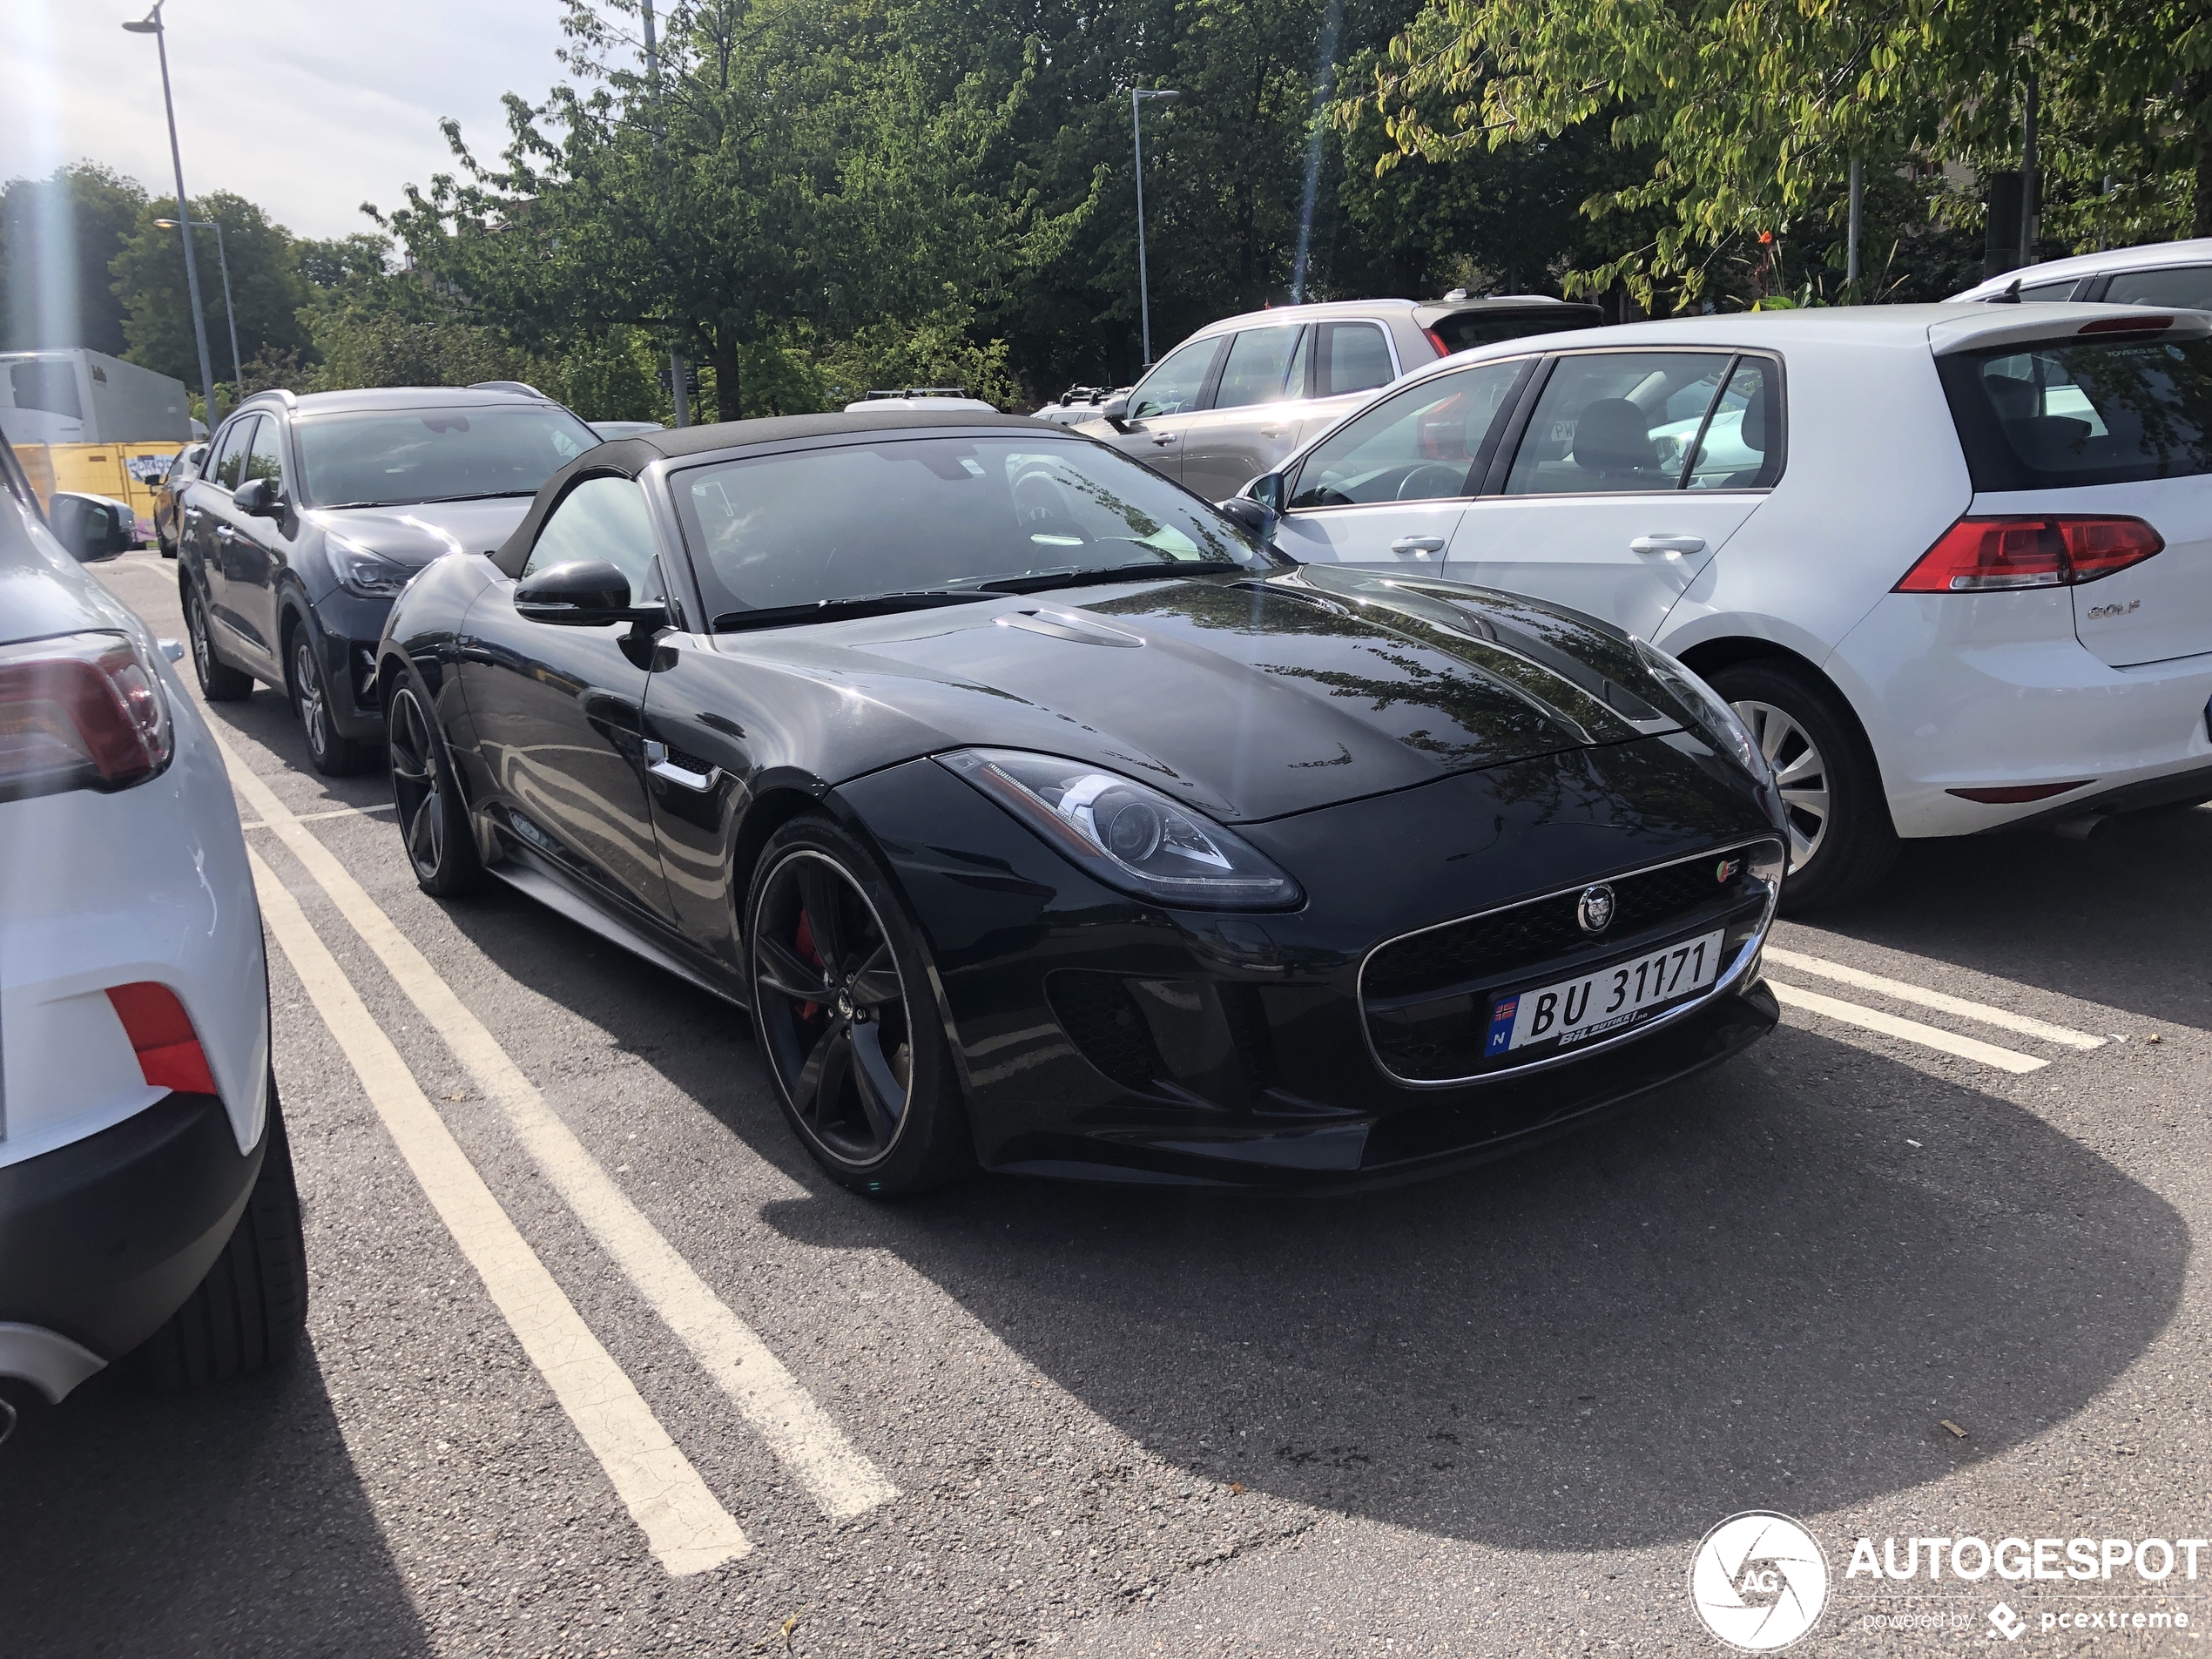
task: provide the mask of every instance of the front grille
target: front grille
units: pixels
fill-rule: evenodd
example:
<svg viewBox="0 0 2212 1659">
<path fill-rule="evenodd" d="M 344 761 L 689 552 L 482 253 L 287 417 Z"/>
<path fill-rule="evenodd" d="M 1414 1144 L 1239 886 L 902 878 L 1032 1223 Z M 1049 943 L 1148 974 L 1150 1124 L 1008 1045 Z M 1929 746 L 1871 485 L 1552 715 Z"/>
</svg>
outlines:
<svg viewBox="0 0 2212 1659">
<path fill-rule="evenodd" d="M 1093 1066 L 1125 1089 L 1144 1089 L 1165 1071 L 1150 1027 L 1123 978 L 1114 974 L 1082 970 L 1061 970 L 1047 977 L 1047 997 L 1055 1015 L 1076 1047 Z"/>
<path fill-rule="evenodd" d="M 1360 983 L 1363 1012 L 1379 1062 L 1403 1082 L 1433 1082 L 1472 1079 L 1549 1057 L 1546 1051 L 1519 1050 L 1493 1058 L 1482 1053 L 1491 1010 L 1498 997 L 1594 969 L 1604 962 L 1635 955 L 1661 941 L 1721 927 L 1724 963 L 1755 934 L 1766 914 L 1767 885 L 1752 873 L 1761 859 L 1779 860 L 1778 846 L 1722 849 L 1606 880 L 1615 894 L 1615 920 L 1601 935 L 1586 934 L 1578 922 L 1581 887 L 1386 942 L 1370 954 Z M 1729 860 L 1739 867 L 1720 879 Z"/>
</svg>

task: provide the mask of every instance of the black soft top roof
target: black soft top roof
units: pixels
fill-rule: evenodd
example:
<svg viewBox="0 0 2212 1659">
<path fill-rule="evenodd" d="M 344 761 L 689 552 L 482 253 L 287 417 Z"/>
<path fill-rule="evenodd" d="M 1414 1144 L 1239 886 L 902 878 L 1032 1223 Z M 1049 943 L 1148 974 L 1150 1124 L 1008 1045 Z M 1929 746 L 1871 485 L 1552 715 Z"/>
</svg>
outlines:
<svg viewBox="0 0 2212 1659">
<path fill-rule="evenodd" d="M 894 410 L 881 412 L 818 414 L 755 419 L 692 427 L 612 440 L 590 449 L 553 474 L 541 487 L 526 514 L 495 556 L 495 563 L 509 577 L 519 576 L 546 516 L 575 481 L 586 477 L 611 475 L 634 478 L 655 461 L 734 451 L 799 440 L 860 433 L 1009 428 L 1043 440 L 1091 441 L 1064 428 L 1026 417 L 969 411 L 928 412 Z"/>
</svg>

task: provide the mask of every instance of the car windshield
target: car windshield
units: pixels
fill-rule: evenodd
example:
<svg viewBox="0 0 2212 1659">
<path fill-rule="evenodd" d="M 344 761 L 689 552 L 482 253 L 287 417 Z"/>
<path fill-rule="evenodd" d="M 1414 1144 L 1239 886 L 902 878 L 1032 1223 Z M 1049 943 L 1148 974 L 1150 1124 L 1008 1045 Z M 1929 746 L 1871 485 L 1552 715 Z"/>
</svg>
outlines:
<svg viewBox="0 0 2212 1659">
<path fill-rule="evenodd" d="M 2120 334 L 2106 340 L 2055 341 L 1958 354 L 1940 360 L 1939 368 L 1976 489 L 1986 491 L 2052 489 L 2212 473 L 2212 338 L 2158 340 Z"/>
<path fill-rule="evenodd" d="M 1073 585 L 1101 572 L 1275 568 L 1277 561 L 1237 525 L 1140 463 L 1081 438 L 1056 441 L 1042 427 L 1035 435 L 882 439 L 713 463 L 677 474 L 674 490 L 711 611 L 716 616 L 921 590 L 974 589 L 1017 580 L 1025 590 L 1050 585 L 1058 575 Z"/>
<path fill-rule="evenodd" d="M 511 403 L 304 415 L 295 422 L 303 504 L 324 507 L 398 505 L 496 495 L 531 496 L 552 472 L 601 442 L 580 419 L 556 404 Z"/>
</svg>

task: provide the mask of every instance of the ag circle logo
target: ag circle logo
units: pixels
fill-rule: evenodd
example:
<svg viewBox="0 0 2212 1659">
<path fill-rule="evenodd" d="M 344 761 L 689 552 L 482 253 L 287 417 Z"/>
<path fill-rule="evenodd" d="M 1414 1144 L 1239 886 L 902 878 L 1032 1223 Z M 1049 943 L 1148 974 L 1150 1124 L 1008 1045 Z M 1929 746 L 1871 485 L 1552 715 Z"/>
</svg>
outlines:
<svg viewBox="0 0 2212 1659">
<path fill-rule="evenodd" d="M 1692 1560 L 1689 1586 L 1691 1602 L 1708 1630 L 1722 1642 L 1746 1652 L 1771 1652 L 1789 1647 L 1812 1629 L 1824 1608 L 1830 1584 L 1826 1559 L 1811 1534 L 1796 1521 L 1778 1514 L 1753 1511 L 1729 1517 L 1706 1534 Z"/>
</svg>

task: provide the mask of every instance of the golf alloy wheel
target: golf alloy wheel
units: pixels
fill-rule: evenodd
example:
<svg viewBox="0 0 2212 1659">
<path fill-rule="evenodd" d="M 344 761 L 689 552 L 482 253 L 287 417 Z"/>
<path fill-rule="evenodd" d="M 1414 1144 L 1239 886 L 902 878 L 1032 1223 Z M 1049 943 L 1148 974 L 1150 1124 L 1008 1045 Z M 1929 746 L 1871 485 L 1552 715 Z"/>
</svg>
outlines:
<svg viewBox="0 0 2212 1659">
<path fill-rule="evenodd" d="M 1743 699 L 1731 705 L 1750 730 L 1773 772 L 1787 816 L 1791 871 L 1801 868 L 1814 857 L 1826 834 L 1831 815 L 1831 797 L 1827 767 L 1820 752 L 1803 725 L 1788 712 L 1769 703 Z"/>
<path fill-rule="evenodd" d="M 908 1119 L 914 1053 L 908 994 L 884 921 L 853 876 L 825 852 L 802 847 L 787 853 L 764 877 L 751 945 L 755 1016 L 767 1056 L 803 1132 L 835 1163 L 857 1171 L 883 1162 L 895 1147 Z"/>
</svg>

